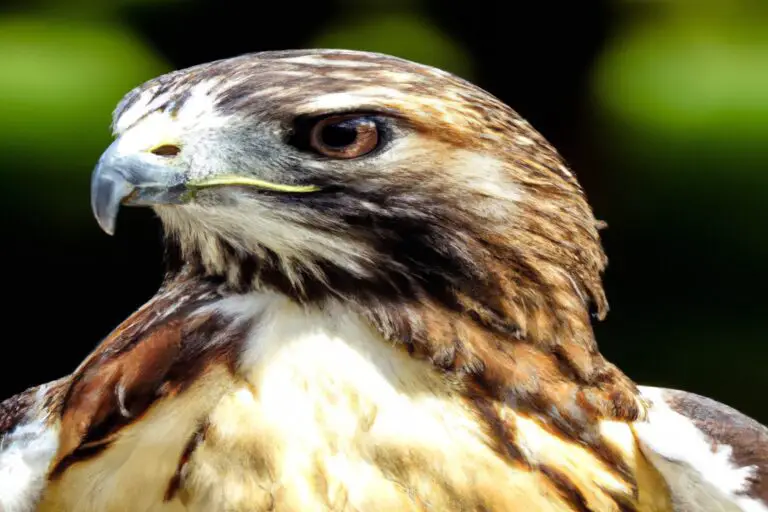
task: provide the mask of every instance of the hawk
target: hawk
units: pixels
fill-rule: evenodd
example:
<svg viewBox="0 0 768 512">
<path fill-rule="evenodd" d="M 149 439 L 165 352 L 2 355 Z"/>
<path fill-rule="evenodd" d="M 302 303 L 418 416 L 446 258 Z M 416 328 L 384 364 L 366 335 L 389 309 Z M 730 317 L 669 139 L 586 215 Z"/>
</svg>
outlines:
<svg viewBox="0 0 768 512">
<path fill-rule="evenodd" d="M 595 217 L 575 176 L 545 139 L 505 104 L 477 87 L 444 71 L 382 54 L 335 50 L 259 52 L 196 66 L 152 79 L 126 95 L 114 111 L 114 141 L 99 160 L 92 177 L 92 206 L 99 225 L 112 235 L 120 205 L 151 206 L 164 225 L 167 275 L 157 294 L 113 331 L 71 375 L 14 396 L 0 405 L 0 508 L 4 511 L 312 511 L 316 510 L 595 511 L 768 511 L 768 431 L 755 421 L 717 402 L 683 391 L 638 386 L 599 353 L 590 321 L 608 312 L 600 277 L 606 264 Z"/>
</svg>

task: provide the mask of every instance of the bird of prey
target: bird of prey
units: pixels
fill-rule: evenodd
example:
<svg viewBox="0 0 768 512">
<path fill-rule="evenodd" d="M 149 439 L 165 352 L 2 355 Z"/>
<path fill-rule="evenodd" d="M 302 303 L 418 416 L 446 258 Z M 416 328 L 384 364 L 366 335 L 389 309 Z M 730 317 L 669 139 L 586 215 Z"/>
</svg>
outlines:
<svg viewBox="0 0 768 512">
<path fill-rule="evenodd" d="M 152 79 L 127 94 L 114 111 L 114 141 L 99 160 L 92 177 L 92 206 L 99 225 L 112 235 L 121 204 L 154 208 L 164 227 L 168 274 L 157 294 L 107 336 L 71 375 L 14 396 L 0 405 L 0 509 L 4 511 L 403 511 L 768 511 L 768 431 L 757 422 L 724 405 L 688 392 L 638 386 L 599 353 L 591 320 L 608 311 L 601 281 L 606 262 L 593 213 L 574 174 L 548 142 L 514 111 L 487 92 L 444 71 L 382 54 L 336 50 L 295 50 L 251 54 L 196 66 Z"/>
</svg>

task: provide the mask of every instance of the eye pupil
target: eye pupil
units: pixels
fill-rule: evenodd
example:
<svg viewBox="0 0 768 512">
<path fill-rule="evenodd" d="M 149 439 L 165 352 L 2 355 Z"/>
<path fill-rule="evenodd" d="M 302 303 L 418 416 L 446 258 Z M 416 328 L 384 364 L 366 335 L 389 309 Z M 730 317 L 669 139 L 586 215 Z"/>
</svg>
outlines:
<svg viewBox="0 0 768 512">
<path fill-rule="evenodd" d="M 348 159 L 360 157 L 367 154 L 376 149 L 379 144 L 379 128 L 375 120 L 367 116 L 347 115 L 339 115 L 322 119 L 313 125 L 309 133 L 309 146 L 317 153 L 327 158 Z"/>
<path fill-rule="evenodd" d="M 324 144 L 332 148 L 341 148 L 353 144 L 357 138 L 358 134 L 358 128 L 353 122 L 347 121 L 346 121 L 335 124 L 331 124 L 323 127 L 321 134 L 321 139 Z"/>
</svg>

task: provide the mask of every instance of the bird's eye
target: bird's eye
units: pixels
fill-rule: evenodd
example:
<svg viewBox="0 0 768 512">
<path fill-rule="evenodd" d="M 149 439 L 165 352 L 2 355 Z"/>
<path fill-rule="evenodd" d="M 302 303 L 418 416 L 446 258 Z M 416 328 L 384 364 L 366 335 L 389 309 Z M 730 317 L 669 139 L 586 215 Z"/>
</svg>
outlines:
<svg viewBox="0 0 768 512">
<path fill-rule="evenodd" d="M 163 144 L 152 149 L 151 152 L 152 153 L 159 156 L 165 156 L 167 157 L 176 156 L 181 150 L 179 146 L 171 144 Z"/>
<path fill-rule="evenodd" d="M 309 140 L 311 148 L 323 155 L 334 158 L 347 159 L 359 157 L 369 153 L 379 145 L 379 131 L 375 121 L 367 117 L 351 116 L 333 116 L 321 120 L 312 127 Z"/>
</svg>

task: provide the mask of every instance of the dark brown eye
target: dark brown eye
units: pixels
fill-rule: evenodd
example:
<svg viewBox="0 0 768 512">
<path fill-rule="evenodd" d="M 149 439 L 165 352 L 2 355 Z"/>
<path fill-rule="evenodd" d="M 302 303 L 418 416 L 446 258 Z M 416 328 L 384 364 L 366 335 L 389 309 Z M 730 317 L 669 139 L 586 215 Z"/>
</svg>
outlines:
<svg viewBox="0 0 768 512">
<path fill-rule="evenodd" d="M 379 134 L 377 124 L 370 118 L 355 116 L 334 116 L 322 120 L 312 127 L 309 140 L 311 147 L 323 155 L 334 158 L 349 159 L 363 156 L 376 148 L 379 142 Z"/>
<path fill-rule="evenodd" d="M 152 149 L 151 152 L 152 153 L 159 156 L 176 156 L 181 150 L 179 146 L 170 144 L 163 144 Z"/>
</svg>

